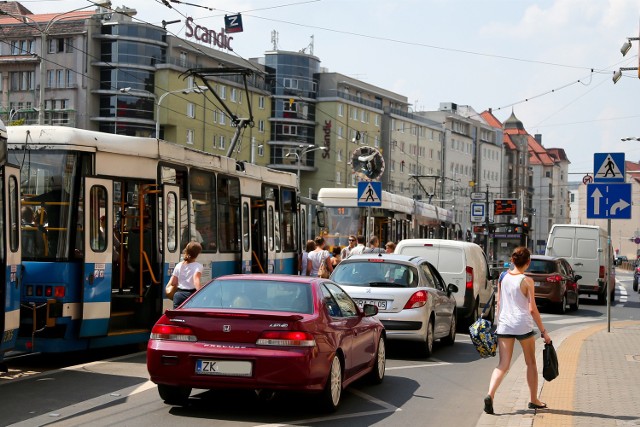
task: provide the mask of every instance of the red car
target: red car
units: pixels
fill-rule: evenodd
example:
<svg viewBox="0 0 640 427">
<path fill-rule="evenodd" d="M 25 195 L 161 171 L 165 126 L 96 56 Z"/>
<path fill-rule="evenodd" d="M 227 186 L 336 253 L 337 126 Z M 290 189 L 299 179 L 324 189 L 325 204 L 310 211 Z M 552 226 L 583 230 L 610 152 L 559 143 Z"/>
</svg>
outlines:
<svg viewBox="0 0 640 427">
<path fill-rule="evenodd" d="M 577 287 L 577 281 L 583 277 L 575 274 L 570 264 L 564 258 L 539 255 L 531 255 L 531 263 L 525 274 L 534 280 L 535 290 L 535 297 L 537 305 L 551 305 L 560 313 L 565 313 L 568 305 L 571 310 L 575 311 L 579 309 L 579 297 Z"/>
<path fill-rule="evenodd" d="M 319 393 L 324 407 L 334 411 L 339 404 L 343 388 L 359 378 L 368 377 L 374 383 L 382 382 L 385 372 L 385 330 L 376 316 L 378 307 L 366 304 L 362 309 L 336 284 L 330 280 L 303 276 L 267 275 L 233 275 L 217 278 L 195 293 L 177 309 L 167 311 L 153 327 L 147 350 L 147 366 L 152 381 L 157 384 L 160 396 L 168 404 L 183 405 L 187 403 L 192 388 L 209 389 L 231 388 L 273 392 L 291 390 Z"/>
</svg>

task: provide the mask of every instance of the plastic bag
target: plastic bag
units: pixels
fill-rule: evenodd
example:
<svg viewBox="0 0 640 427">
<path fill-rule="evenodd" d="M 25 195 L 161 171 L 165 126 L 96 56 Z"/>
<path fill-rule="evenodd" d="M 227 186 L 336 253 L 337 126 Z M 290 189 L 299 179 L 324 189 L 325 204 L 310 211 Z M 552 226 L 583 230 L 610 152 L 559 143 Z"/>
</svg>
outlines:
<svg viewBox="0 0 640 427">
<path fill-rule="evenodd" d="M 543 351 L 543 376 L 546 381 L 551 381 L 556 378 L 559 374 L 559 369 L 557 355 L 556 351 L 552 343 L 548 343 L 550 344 L 545 344 Z"/>
</svg>

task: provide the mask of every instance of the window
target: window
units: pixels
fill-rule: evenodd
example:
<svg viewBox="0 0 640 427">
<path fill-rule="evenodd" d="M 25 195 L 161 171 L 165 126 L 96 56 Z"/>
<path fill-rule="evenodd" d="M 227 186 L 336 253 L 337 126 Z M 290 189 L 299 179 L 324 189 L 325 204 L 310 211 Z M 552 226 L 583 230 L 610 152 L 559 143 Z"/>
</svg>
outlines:
<svg viewBox="0 0 640 427">
<path fill-rule="evenodd" d="M 17 72 L 10 72 L 10 90 L 15 91 L 27 90 L 31 90 L 35 89 L 34 80 L 35 72 L 31 71 L 21 71 Z"/>
<path fill-rule="evenodd" d="M 100 223 L 101 211 L 104 209 L 105 216 L 108 213 L 105 208 L 107 204 L 107 191 L 105 187 L 101 186 L 93 186 L 90 191 L 89 210 L 90 208 L 89 234 L 91 250 L 94 252 L 102 252 L 106 251 L 108 238 L 110 233 L 106 233 Z"/>
<path fill-rule="evenodd" d="M 187 52 L 185 51 L 181 51 L 179 55 L 179 65 L 183 67 L 186 67 L 187 65 Z M 187 87 L 193 87 L 193 79 L 191 82 L 191 85 Z M 193 78 L 191 77 L 190 77 L 191 79 Z"/>
<path fill-rule="evenodd" d="M 216 192 L 215 186 L 216 182 L 215 175 L 210 172 L 200 171 L 192 169 L 190 173 L 189 180 L 192 210 L 189 231 L 184 230 L 182 237 L 182 248 L 190 241 L 196 241 L 200 243 L 204 252 L 215 252 L 217 245 L 217 235 L 216 237 L 217 223 Z"/>
<path fill-rule="evenodd" d="M 62 88 L 65 87 L 65 75 L 64 70 L 60 69 L 58 70 L 56 70 L 56 87 Z"/>
<path fill-rule="evenodd" d="M 187 129 L 186 134 L 186 144 L 192 145 L 194 142 L 194 130 L 192 129 Z"/>
<path fill-rule="evenodd" d="M 341 177 L 341 173 L 340 171 L 336 171 L 336 173 L 335 177 L 336 183 L 341 183 L 342 181 Z"/>
<path fill-rule="evenodd" d="M 260 133 L 264 133 L 265 131 L 265 121 L 263 120 L 259 120 L 258 123 L 258 130 Z"/>
<path fill-rule="evenodd" d="M 218 148 L 221 149 L 225 149 L 225 136 L 222 136 L 222 134 L 219 138 L 219 143 Z"/>
<path fill-rule="evenodd" d="M 194 88 L 196 86 L 194 77 L 193 76 L 189 76 L 187 79 L 187 82 L 186 89 Z"/>
<path fill-rule="evenodd" d="M 338 126 L 337 129 L 337 137 L 338 139 L 342 139 L 343 137 L 343 128 L 342 126 Z"/>
<path fill-rule="evenodd" d="M 337 160 L 338 162 L 342 162 L 342 158 L 343 154 L 342 149 L 339 149 L 337 153 Z"/>
<path fill-rule="evenodd" d="M 217 222 L 222 226 L 218 226 L 218 247 L 221 252 L 240 252 L 240 246 L 241 223 L 240 212 L 240 184 L 238 179 L 223 176 L 219 175 L 217 182 L 218 218 L 225 220 Z"/>
<path fill-rule="evenodd" d="M 264 109 L 265 107 L 265 97 L 263 96 L 259 96 L 258 101 L 258 105 L 259 109 Z"/>
<path fill-rule="evenodd" d="M 231 91 L 231 101 L 237 103 L 241 103 L 242 99 L 242 92 L 236 88 L 232 88 Z"/>
<path fill-rule="evenodd" d="M 219 90 L 218 96 L 219 95 L 222 100 L 226 99 L 226 86 L 220 85 Z"/>
<path fill-rule="evenodd" d="M 284 78 L 283 83 L 283 87 L 285 88 L 294 89 L 298 89 L 298 79 Z"/>
<path fill-rule="evenodd" d="M 191 118 L 195 118 L 195 106 L 193 103 L 189 102 L 188 104 L 187 102 L 187 116 Z"/>
<path fill-rule="evenodd" d="M 71 70 L 67 69 L 66 72 L 66 87 L 75 87 L 74 76 L 74 72 Z"/>
<path fill-rule="evenodd" d="M 264 146 L 265 145 L 262 144 L 258 145 L 258 155 L 261 157 L 265 156 L 264 155 Z"/>
<path fill-rule="evenodd" d="M 282 134 L 285 135 L 297 135 L 297 126 L 293 125 L 282 125 Z"/>
<path fill-rule="evenodd" d="M 343 117 L 344 115 L 344 104 L 338 104 L 338 115 L 339 117 Z"/>
<path fill-rule="evenodd" d="M 296 195 L 295 191 L 288 189 L 282 189 L 281 194 L 282 213 L 281 218 L 282 223 L 281 232 L 282 250 L 285 252 L 292 252 L 296 250 L 297 235 L 297 217 L 296 213 L 297 209 L 296 199 Z"/>
<path fill-rule="evenodd" d="M 331 317 L 353 317 L 357 316 L 359 312 L 353 301 L 342 289 L 335 285 L 330 283 L 326 283 L 321 287 L 324 304 L 328 312 Z"/>
<path fill-rule="evenodd" d="M 57 53 L 71 52 L 73 45 L 73 40 L 70 38 L 52 38 L 48 40 L 49 44 L 48 53 L 52 54 Z"/>
<path fill-rule="evenodd" d="M 12 40 L 10 47 L 11 51 L 11 55 L 27 55 L 35 53 L 33 40 Z"/>
<path fill-rule="evenodd" d="M 219 124 L 224 125 L 226 124 L 226 116 L 224 112 L 220 111 L 218 111 L 218 120 Z"/>
</svg>

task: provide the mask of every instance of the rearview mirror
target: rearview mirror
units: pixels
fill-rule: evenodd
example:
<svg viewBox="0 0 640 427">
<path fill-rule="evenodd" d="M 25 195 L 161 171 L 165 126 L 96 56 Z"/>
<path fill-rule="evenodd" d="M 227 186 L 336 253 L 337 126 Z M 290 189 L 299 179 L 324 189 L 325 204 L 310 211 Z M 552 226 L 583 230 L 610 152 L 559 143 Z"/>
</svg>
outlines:
<svg viewBox="0 0 640 427">
<path fill-rule="evenodd" d="M 323 210 L 318 210 L 316 214 L 317 226 L 320 228 L 324 228 L 326 224 L 325 217 L 325 211 Z"/>
<path fill-rule="evenodd" d="M 455 284 L 450 283 L 447 287 L 447 293 L 450 295 L 454 293 L 457 293 L 459 289 Z"/>
<path fill-rule="evenodd" d="M 370 304 L 365 304 L 363 307 L 363 311 L 364 315 L 368 317 L 377 315 L 378 313 L 378 307 L 374 305 Z"/>
<path fill-rule="evenodd" d="M 580 275 L 574 275 L 574 279 L 576 282 L 582 278 L 582 276 Z"/>
</svg>

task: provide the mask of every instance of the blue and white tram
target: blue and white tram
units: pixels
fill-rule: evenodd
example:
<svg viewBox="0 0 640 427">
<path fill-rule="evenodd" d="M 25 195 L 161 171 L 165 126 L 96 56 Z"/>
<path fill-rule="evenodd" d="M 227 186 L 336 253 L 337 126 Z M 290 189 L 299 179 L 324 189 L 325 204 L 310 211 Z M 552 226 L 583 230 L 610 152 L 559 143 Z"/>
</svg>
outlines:
<svg viewBox="0 0 640 427">
<path fill-rule="evenodd" d="M 21 350 L 40 352 L 60 352 L 147 341 L 151 327 L 170 302 L 164 294 L 164 287 L 186 244 L 191 240 L 201 242 L 203 250 L 197 260 L 204 265 L 203 281 L 225 274 L 259 272 L 293 274 L 296 270 L 298 237 L 296 175 L 241 162 L 152 138 L 131 137 L 62 127 L 36 126 L 9 127 L 9 160 L 20 165 L 21 207 L 34 213 L 34 223 L 22 228 L 33 243 L 22 250 L 24 273 L 17 347 Z"/>
<path fill-rule="evenodd" d="M 0 370 L 6 371 L 6 367 L 2 363 L 7 352 L 14 349 L 18 335 L 20 304 L 21 265 L 20 216 L 19 202 L 20 190 L 19 169 L 7 164 L 7 130 L 4 124 L 0 120 L 0 257 L 0 299 L 1 303 L 0 322 L 0 332 L 2 333 L 0 341 Z"/>
<path fill-rule="evenodd" d="M 343 246 L 348 245 L 348 235 L 362 235 L 368 238 L 372 235 L 376 235 L 383 244 L 388 241 L 398 242 L 403 239 L 425 237 L 449 239 L 453 232 L 451 212 L 441 208 L 413 199 L 383 191 L 381 201 L 381 206 L 372 208 L 358 207 L 356 188 L 321 188 L 318 194 L 318 201 L 323 204 L 326 212 L 326 223 L 325 238 L 331 247 L 338 245 Z"/>
</svg>

